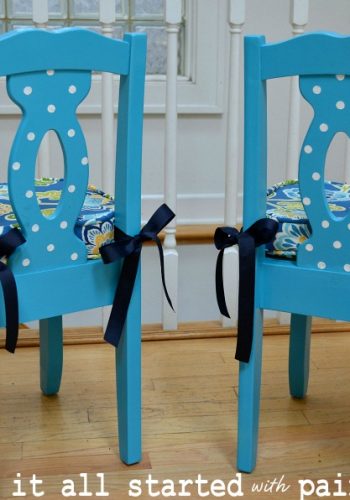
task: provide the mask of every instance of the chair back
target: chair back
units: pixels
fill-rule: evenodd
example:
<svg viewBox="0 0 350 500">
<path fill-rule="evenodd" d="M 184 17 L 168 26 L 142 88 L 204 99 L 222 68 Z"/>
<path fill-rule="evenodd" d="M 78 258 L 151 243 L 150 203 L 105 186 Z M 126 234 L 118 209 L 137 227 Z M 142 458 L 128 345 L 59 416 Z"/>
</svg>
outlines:
<svg viewBox="0 0 350 500">
<path fill-rule="evenodd" d="M 327 152 L 335 135 L 342 131 L 350 137 L 350 37 L 324 33 L 310 33 L 278 44 L 266 44 L 263 37 L 245 37 L 245 192 L 245 224 L 249 224 L 266 213 L 266 171 L 267 167 L 266 124 L 266 80 L 274 78 L 298 75 L 301 94 L 312 107 L 314 113 L 301 147 L 298 176 L 301 200 L 310 224 L 312 233 L 309 239 L 300 245 L 297 250 L 297 265 L 325 270 L 350 272 L 350 214 L 344 217 L 334 215 L 328 206 L 335 200 L 324 192 L 324 175 Z M 350 200 L 350 185 L 332 195 Z"/>
<path fill-rule="evenodd" d="M 92 71 L 109 72 L 120 75 L 116 170 L 116 189 L 112 187 L 123 212 L 131 191 L 136 204 L 132 213 L 140 212 L 140 190 L 143 104 L 146 49 L 146 39 L 144 34 L 126 34 L 123 41 L 109 39 L 90 31 L 76 28 L 49 32 L 35 29 L 9 33 L 0 38 L 0 76 L 6 77 L 8 95 L 21 108 L 22 116 L 10 152 L 8 170 L 9 196 L 16 218 L 27 242 L 19 247 L 11 258 L 11 267 L 17 273 L 34 272 L 56 267 L 63 267 L 86 262 L 86 246 L 74 233 L 74 227 L 85 199 L 89 174 L 89 156 L 83 132 L 77 118 L 77 108 L 90 91 Z M 57 134 L 63 152 L 64 162 L 64 185 L 59 203 L 53 214 L 47 216 L 42 213 L 39 207 L 34 184 L 36 158 L 42 140 L 46 133 L 52 130 Z M 57 192 L 49 192 L 45 196 L 57 199 Z"/>
</svg>

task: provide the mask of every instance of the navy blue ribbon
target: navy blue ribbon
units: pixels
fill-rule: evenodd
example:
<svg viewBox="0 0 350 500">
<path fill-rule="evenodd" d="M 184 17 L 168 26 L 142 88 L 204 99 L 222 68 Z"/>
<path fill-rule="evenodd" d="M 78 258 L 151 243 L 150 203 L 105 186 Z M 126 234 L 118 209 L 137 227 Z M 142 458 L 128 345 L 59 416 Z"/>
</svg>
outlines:
<svg viewBox="0 0 350 500">
<path fill-rule="evenodd" d="M 237 340 L 237 344 L 235 358 L 240 361 L 249 362 L 252 347 L 253 335 L 254 308 L 255 286 L 255 262 L 256 248 L 261 245 L 266 244 L 274 240 L 278 227 L 278 223 L 272 219 L 264 218 L 254 223 L 251 227 L 244 231 L 231 227 L 220 227 L 216 229 L 214 237 L 215 246 L 219 251 L 216 266 L 216 290 L 217 302 L 221 313 L 228 318 L 230 317 L 227 307 L 225 298 L 223 282 L 223 257 L 225 248 L 233 246 L 237 244 L 239 249 L 239 292 Z"/>
<path fill-rule="evenodd" d="M 175 216 L 171 209 L 164 203 L 155 212 L 147 223 L 137 235 L 133 236 L 128 235 L 118 228 L 114 227 L 114 242 L 110 244 L 105 245 L 100 248 L 100 253 L 105 264 L 111 263 L 122 258 L 124 259 L 114 299 L 111 314 L 107 326 L 104 339 L 116 347 L 118 346 L 127 314 L 137 273 L 142 248 L 142 244 L 146 241 L 153 241 L 157 244 L 160 260 L 162 282 L 165 295 L 170 306 L 173 309 L 172 303 L 166 287 L 165 278 L 163 249 L 158 234 Z"/>
<path fill-rule="evenodd" d="M 16 282 L 13 274 L 10 268 L 0 260 L 0 281 L 3 292 L 5 309 L 6 329 L 6 341 L 5 346 L 7 351 L 14 353 L 17 345 L 19 325 L 18 298 Z M 16 228 L 13 228 L 4 235 L 0 237 L 0 257 L 9 257 L 14 252 L 17 247 L 21 245 L 26 241 L 20 230 Z"/>
</svg>

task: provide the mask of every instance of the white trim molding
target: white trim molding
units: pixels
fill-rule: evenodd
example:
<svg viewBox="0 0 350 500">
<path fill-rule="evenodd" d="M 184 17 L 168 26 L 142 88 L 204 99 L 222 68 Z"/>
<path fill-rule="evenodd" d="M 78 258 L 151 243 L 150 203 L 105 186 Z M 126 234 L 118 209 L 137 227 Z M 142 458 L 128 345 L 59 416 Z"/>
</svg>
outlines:
<svg viewBox="0 0 350 500">
<path fill-rule="evenodd" d="M 196 225 L 213 224 L 222 225 L 224 222 L 224 193 L 179 193 L 177 196 L 177 225 Z M 148 195 L 142 195 L 142 224 L 144 224 L 164 200 L 163 194 L 150 194 Z M 242 191 L 237 196 L 237 202 L 242 202 Z M 242 224 L 242 218 L 238 216 L 238 224 Z"/>
</svg>

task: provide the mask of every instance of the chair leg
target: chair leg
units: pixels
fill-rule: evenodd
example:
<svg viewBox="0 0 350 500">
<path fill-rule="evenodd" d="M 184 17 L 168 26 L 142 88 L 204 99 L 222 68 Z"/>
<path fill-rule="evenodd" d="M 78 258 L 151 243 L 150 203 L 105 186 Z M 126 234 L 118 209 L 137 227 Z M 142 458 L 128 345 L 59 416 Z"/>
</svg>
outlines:
<svg viewBox="0 0 350 500">
<path fill-rule="evenodd" d="M 63 355 L 63 339 L 62 316 L 58 316 L 41 320 L 40 321 L 39 329 L 40 333 L 40 383 L 42 392 L 47 396 L 56 394 L 59 391 L 62 373 Z"/>
<path fill-rule="evenodd" d="M 249 363 L 240 362 L 239 371 L 239 389 L 238 412 L 238 435 L 237 466 L 238 470 L 244 472 L 250 473 L 254 470 L 256 463 L 258 439 L 260 404 L 261 371 L 262 359 L 263 310 L 256 309 L 254 317 L 254 326 L 252 350 Z"/>
<path fill-rule="evenodd" d="M 129 465 L 139 462 L 142 458 L 141 435 L 141 303 L 140 280 L 140 269 L 135 282 L 132 298 L 129 307 L 128 313 L 123 332 L 116 354 L 117 374 L 118 429 L 119 431 L 119 443 L 120 457 L 123 462 Z"/>
<path fill-rule="evenodd" d="M 292 314 L 291 318 L 290 339 L 289 362 L 289 378 L 290 394 L 296 398 L 304 398 L 307 392 L 309 373 L 310 344 L 311 336 L 311 327 L 312 317 L 298 314 Z"/>
</svg>

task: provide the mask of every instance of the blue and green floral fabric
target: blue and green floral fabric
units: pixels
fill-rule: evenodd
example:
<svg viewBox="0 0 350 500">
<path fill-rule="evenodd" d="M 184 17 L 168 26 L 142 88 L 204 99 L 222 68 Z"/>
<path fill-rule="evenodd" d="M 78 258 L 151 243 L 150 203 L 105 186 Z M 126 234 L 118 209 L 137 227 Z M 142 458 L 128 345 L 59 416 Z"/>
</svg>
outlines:
<svg viewBox="0 0 350 500">
<path fill-rule="evenodd" d="M 111 196 L 107 195 L 92 185 L 89 185 L 81 212 L 74 229 L 75 233 L 86 245 L 89 259 L 95 259 L 100 257 L 99 249 L 102 245 L 113 241 L 114 215 L 114 201 Z M 37 199 L 42 213 L 47 217 L 51 216 L 54 212 L 58 205 L 64 185 L 64 179 L 49 178 L 35 179 Z M 6 233 L 13 227 L 19 227 L 18 223 L 9 200 L 8 185 L 3 182 L 0 186 L 0 235 Z"/>
<path fill-rule="evenodd" d="M 277 220 L 279 224 L 279 228 L 274 241 L 267 245 L 267 254 L 275 257 L 296 258 L 297 246 L 309 238 L 311 230 L 310 225 L 303 207 L 300 196 L 298 180 L 289 180 L 277 184 L 268 189 L 267 196 L 267 217 Z M 331 182 L 325 181 L 324 186 L 325 197 L 328 203 L 329 209 L 336 217 L 344 217 L 350 212 L 350 185 L 337 182 Z"/>
</svg>

